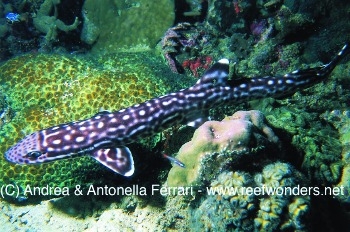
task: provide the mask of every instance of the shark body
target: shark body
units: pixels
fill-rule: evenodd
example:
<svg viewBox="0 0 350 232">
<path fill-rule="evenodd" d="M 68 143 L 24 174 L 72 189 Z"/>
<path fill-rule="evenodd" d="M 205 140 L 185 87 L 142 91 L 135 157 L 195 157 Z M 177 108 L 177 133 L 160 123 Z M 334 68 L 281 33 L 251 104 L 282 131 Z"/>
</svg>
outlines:
<svg viewBox="0 0 350 232">
<path fill-rule="evenodd" d="M 185 124 L 196 126 L 202 123 L 209 109 L 222 105 L 230 101 L 238 103 L 255 99 L 270 97 L 281 97 L 291 95 L 297 91 L 314 85 L 326 79 L 338 63 L 349 51 L 349 46 L 345 45 L 332 61 L 325 65 L 319 67 L 295 71 L 278 77 L 270 76 L 253 78 L 235 79 L 229 79 L 229 63 L 227 59 L 223 59 L 214 64 L 192 87 L 149 100 L 115 112 L 105 112 L 99 113 L 88 119 L 62 124 L 35 132 L 25 137 L 6 152 L 4 157 L 11 162 L 21 164 L 34 164 L 48 162 L 80 155 L 90 155 L 104 165 L 121 175 L 130 176 L 134 173 L 134 164 L 131 152 L 126 145 L 134 142 L 142 138 L 159 132 L 174 125 Z"/>
</svg>

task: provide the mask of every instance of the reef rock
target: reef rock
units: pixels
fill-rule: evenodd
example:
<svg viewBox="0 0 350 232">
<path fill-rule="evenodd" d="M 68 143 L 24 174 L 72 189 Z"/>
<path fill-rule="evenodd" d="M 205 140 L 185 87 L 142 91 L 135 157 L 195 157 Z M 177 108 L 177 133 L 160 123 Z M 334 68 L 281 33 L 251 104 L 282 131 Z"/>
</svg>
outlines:
<svg viewBox="0 0 350 232">
<path fill-rule="evenodd" d="M 188 186 L 202 180 L 209 179 L 214 175 L 224 166 L 228 163 L 237 163 L 240 159 L 250 157 L 269 144 L 279 145 L 279 140 L 271 129 L 265 123 L 265 118 L 261 112 L 252 110 L 253 111 L 240 111 L 221 121 L 209 121 L 205 123 L 196 130 L 191 141 L 183 145 L 178 152 L 177 158 L 186 165 L 185 169 L 175 166 L 169 172 L 167 183 L 170 186 Z"/>
</svg>

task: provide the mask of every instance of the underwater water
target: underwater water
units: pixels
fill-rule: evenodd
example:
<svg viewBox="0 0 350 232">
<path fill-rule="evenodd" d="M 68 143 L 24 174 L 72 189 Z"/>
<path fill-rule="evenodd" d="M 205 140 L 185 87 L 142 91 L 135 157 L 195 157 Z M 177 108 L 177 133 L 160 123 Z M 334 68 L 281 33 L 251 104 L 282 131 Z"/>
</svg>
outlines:
<svg viewBox="0 0 350 232">
<path fill-rule="evenodd" d="M 7 231 L 287 231 L 348 231 L 350 227 L 350 63 L 348 41 L 350 3 L 339 0 L 302 1 L 192 0 L 168 0 L 152 1 L 108 0 L 98 1 L 40 0 L 26 1 L 0 0 L 0 231 Z"/>
</svg>

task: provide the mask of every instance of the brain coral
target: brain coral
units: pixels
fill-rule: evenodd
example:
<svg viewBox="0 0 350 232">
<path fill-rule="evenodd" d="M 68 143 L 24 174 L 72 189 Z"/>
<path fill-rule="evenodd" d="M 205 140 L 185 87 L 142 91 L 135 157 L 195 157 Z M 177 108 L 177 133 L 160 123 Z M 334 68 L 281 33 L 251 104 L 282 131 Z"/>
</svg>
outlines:
<svg viewBox="0 0 350 232">
<path fill-rule="evenodd" d="M 175 86 L 171 79 L 174 75 L 170 74 L 165 80 L 167 67 L 162 66 L 153 54 L 143 53 L 124 53 L 120 54 L 100 57 L 93 60 L 77 57 L 58 55 L 31 54 L 17 57 L 4 63 L 0 67 L 0 92 L 4 94 L 9 108 L 14 112 L 11 117 L 6 123 L 0 124 L 0 161 L 0 184 L 15 183 L 22 189 L 28 184 L 35 186 L 72 186 L 83 183 L 89 178 L 87 174 L 100 169 L 100 165 L 98 165 L 88 157 L 82 157 L 75 162 L 67 161 L 60 161 L 42 165 L 24 166 L 9 164 L 3 157 L 4 152 L 28 133 L 61 123 L 87 118 L 97 113 L 102 109 L 111 111 L 123 108 L 146 100 L 170 91 L 170 85 Z"/>
</svg>

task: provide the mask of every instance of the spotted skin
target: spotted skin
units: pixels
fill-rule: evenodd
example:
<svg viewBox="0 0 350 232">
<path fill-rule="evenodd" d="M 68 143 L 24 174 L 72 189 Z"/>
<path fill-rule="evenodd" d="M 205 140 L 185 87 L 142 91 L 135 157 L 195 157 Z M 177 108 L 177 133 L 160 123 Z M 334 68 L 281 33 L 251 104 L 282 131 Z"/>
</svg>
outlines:
<svg viewBox="0 0 350 232">
<path fill-rule="evenodd" d="M 102 112 L 88 119 L 59 125 L 35 132 L 27 136 L 12 147 L 5 154 L 6 159 L 11 162 L 21 164 L 31 164 L 47 162 L 76 156 L 88 154 L 112 170 L 126 176 L 132 175 L 134 171 L 133 159 L 130 150 L 125 145 L 136 141 L 146 136 L 154 134 L 173 125 L 188 123 L 195 126 L 203 122 L 203 116 L 207 114 L 209 109 L 224 104 L 229 101 L 239 102 L 268 97 L 281 97 L 292 94 L 299 90 L 303 89 L 325 80 L 343 56 L 349 52 L 349 48 L 346 44 L 337 55 L 329 64 L 318 67 L 302 70 L 298 70 L 280 77 L 266 77 L 229 80 L 229 65 L 228 60 L 224 59 L 213 65 L 194 86 L 163 96 L 114 112 Z"/>
</svg>

